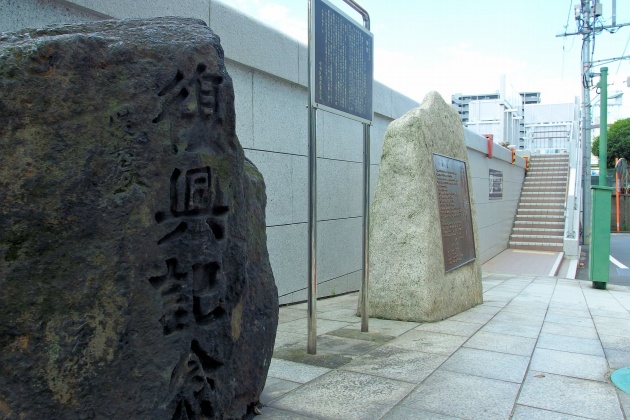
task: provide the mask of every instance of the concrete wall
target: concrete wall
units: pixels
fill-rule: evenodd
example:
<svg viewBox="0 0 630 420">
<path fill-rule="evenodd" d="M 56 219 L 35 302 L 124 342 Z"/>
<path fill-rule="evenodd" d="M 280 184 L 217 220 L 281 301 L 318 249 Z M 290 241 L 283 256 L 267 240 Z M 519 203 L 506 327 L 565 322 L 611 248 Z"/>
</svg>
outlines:
<svg viewBox="0 0 630 420">
<path fill-rule="evenodd" d="M 102 1 L 98 0 L 0 0 L 0 6 L 8 13 L 0 13 L 0 32 L 53 23 L 72 22 L 110 17 L 120 18 L 177 15 L 203 19 L 221 38 L 228 70 L 234 81 L 238 136 L 247 156 L 261 170 L 267 185 L 267 231 L 270 257 L 282 304 L 306 299 L 307 265 L 307 47 L 215 0 L 146 0 L 130 2 L 125 0 Z M 318 293 L 322 296 L 359 289 L 361 276 L 362 174 L 362 124 L 332 114 L 318 112 Z M 523 162 L 511 166 L 509 153 L 498 152 L 495 159 L 485 158 L 485 138 L 467 131 L 466 138 L 469 143 L 474 196 L 478 207 L 481 263 L 507 248 L 509 232 L 523 176 Z M 371 188 L 373 193 L 377 178 L 383 139 L 388 123 L 419 104 L 379 83 L 374 83 L 374 119 L 371 131 Z M 488 167 L 504 171 L 504 200 L 488 201 Z M 515 187 L 508 189 L 508 179 Z"/>
</svg>

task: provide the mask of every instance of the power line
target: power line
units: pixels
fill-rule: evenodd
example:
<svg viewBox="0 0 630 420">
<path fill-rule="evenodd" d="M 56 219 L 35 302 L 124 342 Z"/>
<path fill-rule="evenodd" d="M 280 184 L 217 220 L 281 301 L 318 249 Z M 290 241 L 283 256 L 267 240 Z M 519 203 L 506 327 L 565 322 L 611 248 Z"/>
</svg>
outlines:
<svg viewBox="0 0 630 420">
<path fill-rule="evenodd" d="M 629 43 L 630 43 L 630 33 L 628 36 L 628 39 L 625 46 L 623 51 L 621 55 L 622 59 L 624 57 L 625 53 Z M 621 65 L 621 61 L 620 59 L 617 70 L 615 74 L 616 76 L 618 73 Z"/>
</svg>

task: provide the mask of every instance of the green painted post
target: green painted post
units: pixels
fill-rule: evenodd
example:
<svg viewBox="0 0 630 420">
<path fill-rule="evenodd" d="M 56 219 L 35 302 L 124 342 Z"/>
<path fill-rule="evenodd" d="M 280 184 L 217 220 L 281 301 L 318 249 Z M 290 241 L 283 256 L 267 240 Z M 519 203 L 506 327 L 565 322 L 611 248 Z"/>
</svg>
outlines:
<svg viewBox="0 0 630 420">
<path fill-rule="evenodd" d="M 599 155 L 599 186 L 591 186 L 592 196 L 592 233 L 589 256 L 589 275 L 593 283 L 593 287 L 599 289 L 606 289 L 609 276 L 610 232 L 611 204 L 611 194 L 614 188 L 606 186 L 607 134 L 607 75 L 608 71 L 607 67 L 601 68 L 600 89 L 600 132 Z"/>
</svg>

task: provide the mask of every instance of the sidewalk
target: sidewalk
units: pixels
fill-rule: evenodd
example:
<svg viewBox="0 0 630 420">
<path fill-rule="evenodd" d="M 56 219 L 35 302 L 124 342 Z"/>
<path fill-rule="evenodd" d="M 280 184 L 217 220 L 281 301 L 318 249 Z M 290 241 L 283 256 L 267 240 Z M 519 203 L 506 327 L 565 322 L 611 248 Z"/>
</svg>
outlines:
<svg viewBox="0 0 630 420">
<path fill-rule="evenodd" d="M 630 365 L 630 288 L 623 286 L 608 285 L 608 290 L 593 290 L 590 282 L 529 275 L 500 274 L 484 272 L 484 304 L 440 322 L 427 324 L 370 319 L 370 333 L 360 333 L 360 318 L 355 316 L 358 292 L 318 301 L 318 355 L 306 355 L 306 303 L 281 308 L 275 350 L 261 402 L 266 405 L 257 419 L 523 419 L 569 419 L 578 418 L 623 419 L 630 415 L 630 396 L 610 384 L 609 375 L 614 369 Z"/>
</svg>

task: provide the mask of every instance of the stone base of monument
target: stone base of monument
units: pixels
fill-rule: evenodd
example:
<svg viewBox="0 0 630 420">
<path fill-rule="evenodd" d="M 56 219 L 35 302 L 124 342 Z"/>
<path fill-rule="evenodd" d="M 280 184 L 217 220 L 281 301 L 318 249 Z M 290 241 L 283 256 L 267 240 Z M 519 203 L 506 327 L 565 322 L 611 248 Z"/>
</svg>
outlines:
<svg viewBox="0 0 630 420">
<path fill-rule="evenodd" d="M 390 124 L 386 132 L 377 185 L 370 215 L 370 272 L 369 311 L 370 317 L 419 322 L 430 322 L 444 319 L 482 303 L 481 269 L 476 259 L 477 228 L 463 127 L 457 112 L 436 93 L 431 91 L 425 98 L 421 107 L 412 110 Z"/>
<path fill-rule="evenodd" d="M 5 419 L 226 419 L 253 415 L 270 366 L 278 317 L 278 298 L 266 246 L 265 213 L 266 197 L 263 177 L 246 158 L 236 136 L 233 85 L 225 69 L 220 41 L 202 21 L 172 18 L 146 20 L 106 21 L 0 34 L 0 418 Z"/>
</svg>

